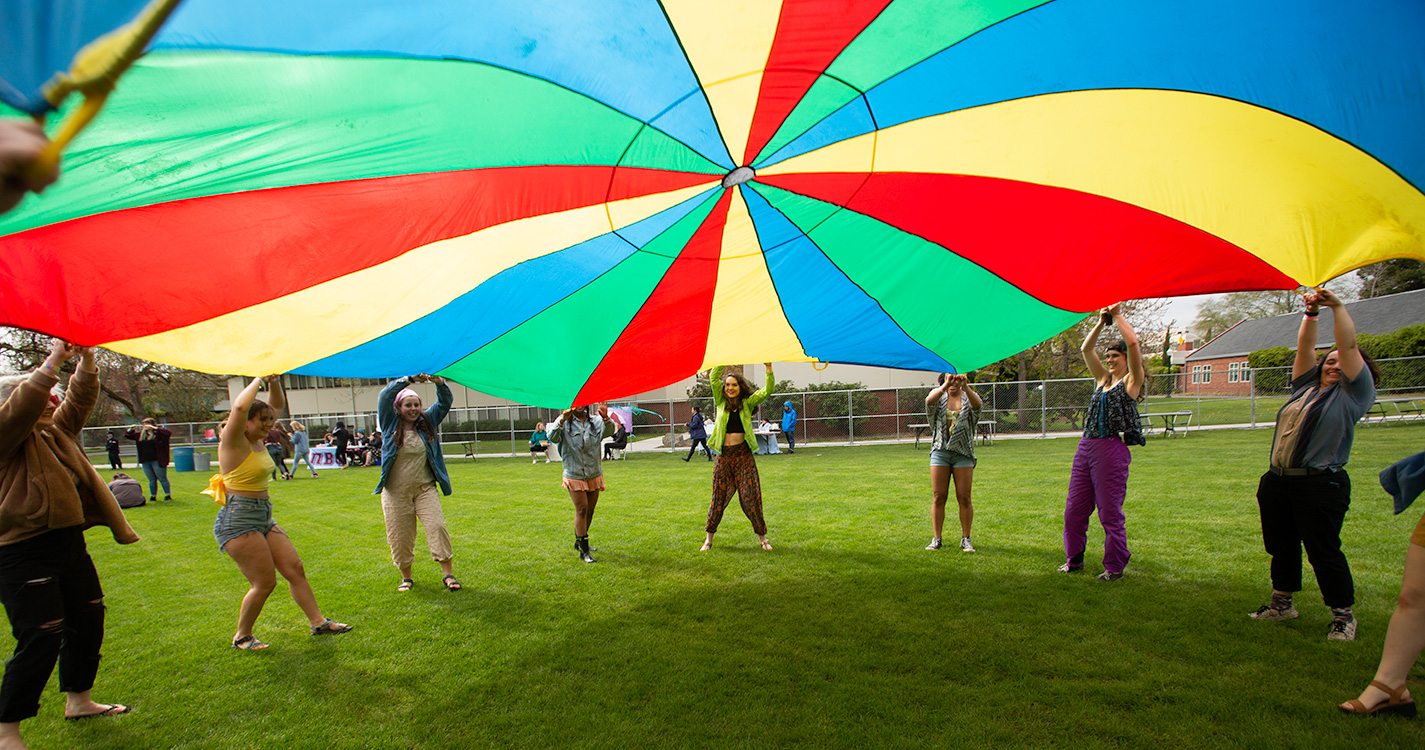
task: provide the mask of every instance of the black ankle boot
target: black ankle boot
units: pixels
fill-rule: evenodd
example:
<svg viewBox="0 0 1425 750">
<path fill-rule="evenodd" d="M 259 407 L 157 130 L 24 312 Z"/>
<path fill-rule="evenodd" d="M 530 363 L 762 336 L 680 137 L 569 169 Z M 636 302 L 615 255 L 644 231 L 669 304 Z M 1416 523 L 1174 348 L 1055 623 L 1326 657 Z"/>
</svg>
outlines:
<svg viewBox="0 0 1425 750">
<path fill-rule="evenodd" d="M 591 556 L 587 535 L 580 537 L 576 537 L 575 548 L 583 562 L 588 563 L 593 563 L 598 562 Z"/>
</svg>

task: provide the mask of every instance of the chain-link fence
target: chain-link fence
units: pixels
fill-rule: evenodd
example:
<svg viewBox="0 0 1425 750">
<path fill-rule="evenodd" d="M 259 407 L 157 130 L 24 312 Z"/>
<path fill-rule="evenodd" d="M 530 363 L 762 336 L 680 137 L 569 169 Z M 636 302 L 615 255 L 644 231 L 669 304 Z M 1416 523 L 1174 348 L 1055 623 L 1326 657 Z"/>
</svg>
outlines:
<svg viewBox="0 0 1425 750">
<path fill-rule="evenodd" d="M 920 440 L 927 430 L 926 399 L 930 386 L 912 388 L 776 393 L 761 404 L 759 417 L 780 426 L 785 401 L 799 414 L 795 429 L 797 444 L 853 444 L 870 441 Z M 1153 376 L 1140 410 L 1160 424 L 1179 431 L 1208 426 L 1270 427 L 1289 393 L 1290 367 L 1251 369 L 1243 367 L 1226 380 L 1196 382 L 1186 373 Z M 1094 385 L 1090 378 L 974 383 L 983 403 L 978 432 L 984 437 L 1024 435 L 1049 436 L 1080 433 Z M 553 422 L 560 410 L 518 405 L 453 409 L 441 427 L 447 456 L 518 455 L 527 451 L 528 439 L 537 422 Z M 1368 425 L 1425 419 L 1425 356 L 1378 361 L 1377 402 L 1363 422 Z M 711 417 L 711 398 L 674 400 L 617 402 L 635 407 L 633 440 L 655 440 L 668 449 L 683 445 L 695 404 Z M 316 444 L 340 420 L 354 433 L 376 429 L 375 413 L 298 416 Z M 174 446 L 216 444 L 217 422 L 163 425 L 172 431 Z M 85 429 L 82 439 L 86 450 L 102 458 L 107 432 L 112 429 L 120 438 L 123 456 L 132 461 L 134 442 L 122 439 L 124 427 Z"/>
</svg>

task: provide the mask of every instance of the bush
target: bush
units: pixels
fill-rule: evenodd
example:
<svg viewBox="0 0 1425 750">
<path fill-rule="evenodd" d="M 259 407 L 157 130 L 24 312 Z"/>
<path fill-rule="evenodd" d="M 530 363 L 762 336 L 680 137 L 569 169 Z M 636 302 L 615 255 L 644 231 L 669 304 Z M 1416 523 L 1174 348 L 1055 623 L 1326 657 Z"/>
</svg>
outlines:
<svg viewBox="0 0 1425 750">
<path fill-rule="evenodd" d="M 848 434 L 851 427 L 848 418 L 848 399 L 846 393 L 827 393 L 831 391 L 855 391 L 849 400 L 851 405 L 857 415 L 870 415 L 876 413 L 878 399 L 875 393 L 864 391 L 865 387 L 862 383 L 846 383 L 834 381 L 810 386 L 805 390 L 809 416 L 826 419 L 822 422 L 831 430 L 841 434 Z M 856 427 L 864 427 L 869 420 L 865 417 L 858 416 L 854 421 Z"/>
</svg>

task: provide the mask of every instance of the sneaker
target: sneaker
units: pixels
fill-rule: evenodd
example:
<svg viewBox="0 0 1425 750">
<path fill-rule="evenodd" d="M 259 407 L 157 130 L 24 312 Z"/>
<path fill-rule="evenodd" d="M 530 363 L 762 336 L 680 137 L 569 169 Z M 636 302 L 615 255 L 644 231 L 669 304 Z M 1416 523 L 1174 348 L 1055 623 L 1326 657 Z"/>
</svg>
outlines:
<svg viewBox="0 0 1425 750">
<path fill-rule="evenodd" d="M 1285 609 L 1279 609 L 1273 608 L 1269 603 L 1258 608 L 1255 612 L 1249 613 L 1249 617 L 1253 619 L 1267 621 L 1280 621 L 1298 618 L 1299 614 L 1293 605 Z"/>
<path fill-rule="evenodd" d="M 1356 636 L 1357 628 L 1357 620 L 1353 616 L 1349 621 L 1334 620 L 1329 624 L 1327 636 L 1328 641 L 1354 641 Z"/>
<path fill-rule="evenodd" d="M 1122 579 L 1124 574 L 1121 572 L 1112 572 L 1105 570 L 1097 577 L 1097 581 L 1106 582 L 1114 582 Z"/>
<path fill-rule="evenodd" d="M 165 502 L 169 502 L 173 500 L 172 499 L 171 495 L 165 495 L 164 500 Z"/>
<path fill-rule="evenodd" d="M 960 552 L 972 553 L 976 552 L 975 548 L 973 547 L 969 538 L 967 537 L 963 537 L 960 544 Z"/>
<path fill-rule="evenodd" d="M 1064 573 L 1073 573 L 1081 571 L 1084 567 L 1081 565 L 1075 565 L 1067 562 L 1057 568 L 1057 572 Z"/>
<path fill-rule="evenodd" d="M 942 541 L 940 537 L 934 537 L 931 541 L 925 548 L 927 550 L 937 550 L 941 549 L 942 545 Z"/>
</svg>

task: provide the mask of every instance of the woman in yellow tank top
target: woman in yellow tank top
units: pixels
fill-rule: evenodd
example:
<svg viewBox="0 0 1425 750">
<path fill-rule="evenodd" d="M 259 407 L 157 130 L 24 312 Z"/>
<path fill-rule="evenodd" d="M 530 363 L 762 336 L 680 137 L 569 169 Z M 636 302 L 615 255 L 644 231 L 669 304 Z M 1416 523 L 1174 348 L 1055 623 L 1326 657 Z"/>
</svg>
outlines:
<svg viewBox="0 0 1425 750">
<path fill-rule="evenodd" d="M 214 534 L 220 549 L 232 558 L 251 586 L 240 606 L 238 628 L 232 642 L 234 649 L 253 650 L 267 648 L 266 644 L 252 637 L 253 626 L 276 583 L 275 574 L 279 573 L 289 582 L 290 594 L 308 618 L 312 635 L 333 634 L 349 631 L 352 627 L 323 617 L 294 545 L 273 519 L 267 487 L 275 465 L 263 443 L 285 401 L 278 375 L 254 380 L 233 400 L 231 413 L 221 429 L 219 448 L 220 477 L 215 477 L 210 492 L 222 506 L 215 521 Z M 255 398 L 263 381 L 269 384 L 271 405 Z"/>
</svg>

